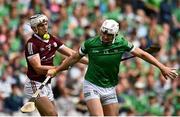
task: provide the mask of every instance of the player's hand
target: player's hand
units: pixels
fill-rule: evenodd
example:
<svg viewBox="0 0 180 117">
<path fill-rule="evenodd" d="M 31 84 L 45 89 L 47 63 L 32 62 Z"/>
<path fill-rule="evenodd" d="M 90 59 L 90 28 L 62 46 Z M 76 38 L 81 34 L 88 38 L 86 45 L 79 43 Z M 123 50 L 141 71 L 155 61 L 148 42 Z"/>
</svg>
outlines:
<svg viewBox="0 0 180 117">
<path fill-rule="evenodd" d="M 176 69 L 172 69 L 167 67 L 163 67 L 165 68 L 161 69 L 161 71 L 163 75 L 166 80 L 169 79 L 174 79 L 178 78 L 178 72 L 177 74 Z"/>
<path fill-rule="evenodd" d="M 52 68 L 54 69 L 49 69 L 46 76 L 54 77 L 55 76 L 57 72 L 56 68 Z"/>
</svg>

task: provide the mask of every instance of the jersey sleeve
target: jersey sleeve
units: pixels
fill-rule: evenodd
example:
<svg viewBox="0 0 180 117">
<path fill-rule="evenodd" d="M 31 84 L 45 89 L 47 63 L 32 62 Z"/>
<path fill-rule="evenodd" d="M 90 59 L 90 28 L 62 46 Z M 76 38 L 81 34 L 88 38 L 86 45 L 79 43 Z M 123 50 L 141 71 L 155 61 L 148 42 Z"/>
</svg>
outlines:
<svg viewBox="0 0 180 117">
<path fill-rule="evenodd" d="M 32 42 L 28 42 L 26 46 L 26 55 L 29 56 L 35 55 L 35 54 L 39 53 L 38 49 L 34 43 Z"/>
<path fill-rule="evenodd" d="M 79 54 L 83 56 L 87 54 L 88 53 L 87 44 L 85 40 L 81 45 L 79 49 Z"/>
<path fill-rule="evenodd" d="M 65 45 L 59 40 L 61 39 L 57 39 L 55 36 L 54 39 L 55 40 L 57 44 L 57 48 L 59 49 Z"/>
</svg>

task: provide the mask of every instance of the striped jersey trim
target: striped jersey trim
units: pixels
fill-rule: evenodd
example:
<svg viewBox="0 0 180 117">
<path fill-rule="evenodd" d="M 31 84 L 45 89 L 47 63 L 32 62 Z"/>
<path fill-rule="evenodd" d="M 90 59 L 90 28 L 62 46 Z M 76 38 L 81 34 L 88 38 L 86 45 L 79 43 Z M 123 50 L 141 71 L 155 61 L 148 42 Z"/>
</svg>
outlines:
<svg viewBox="0 0 180 117">
<path fill-rule="evenodd" d="M 31 56 L 33 53 L 33 43 L 29 42 L 27 46 L 28 48 L 28 52 Z"/>
<path fill-rule="evenodd" d="M 82 52 L 82 48 L 80 46 L 79 50 L 79 54 L 82 56 L 85 56 L 86 54 Z"/>
<path fill-rule="evenodd" d="M 137 47 L 133 45 L 133 46 L 130 51 L 131 52 L 133 52 Z"/>
<path fill-rule="evenodd" d="M 35 54 L 34 54 L 27 57 L 29 59 L 30 59 L 35 56 L 39 55 L 39 53 Z"/>
<path fill-rule="evenodd" d="M 66 46 L 63 44 L 57 49 L 60 50 L 64 47 Z"/>
</svg>

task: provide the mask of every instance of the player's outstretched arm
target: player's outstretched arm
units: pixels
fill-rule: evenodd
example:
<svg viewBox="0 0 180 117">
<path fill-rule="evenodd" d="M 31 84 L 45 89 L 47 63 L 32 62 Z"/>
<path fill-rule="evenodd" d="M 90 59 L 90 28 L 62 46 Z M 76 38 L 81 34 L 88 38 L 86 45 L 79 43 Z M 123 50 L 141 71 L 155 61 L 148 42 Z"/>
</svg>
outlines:
<svg viewBox="0 0 180 117">
<path fill-rule="evenodd" d="M 60 49 L 57 51 L 64 55 L 69 57 L 70 56 L 75 53 L 77 52 L 75 51 L 74 50 L 69 48 L 65 46 L 62 46 L 64 47 Z M 83 56 L 85 57 L 82 57 L 82 60 L 81 58 L 79 62 L 84 64 L 88 64 L 88 60 L 87 57 Z"/>
<path fill-rule="evenodd" d="M 79 61 L 83 56 L 82 56 L 77 52 L 73 54 L 69 57 L 64 60 L 61 65 L 53 69 L 48 70 L 46 77 L 47 76 L 54 77 L 57 73 L 61 71 L 66 70 L 70 67 L 68 66 L 71 66 Z"/>
<path fill-rule="evenodd" d="M 169 79 L 174 79 L 178 77 L 178 72 L 177 74 L 175 69 L 171 69 L 171 68 L 165 66 L 161 63 L 155 58 L 153 56 L 139 48 L 136 48 L 135 50 L 131 52 L 132 54 L 138 57 L 139 57 L 144 60 L 156 66 L 160 69 L 162 74 L 163 74 L 164 78 L 166 79 L 171 78 Z"/>
</svg>

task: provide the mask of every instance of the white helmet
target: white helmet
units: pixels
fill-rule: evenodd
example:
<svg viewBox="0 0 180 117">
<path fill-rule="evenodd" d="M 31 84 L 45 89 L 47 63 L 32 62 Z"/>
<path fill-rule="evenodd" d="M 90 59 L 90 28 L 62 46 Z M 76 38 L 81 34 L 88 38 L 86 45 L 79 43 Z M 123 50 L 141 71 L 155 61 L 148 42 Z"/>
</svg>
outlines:
<svg viewBox="0 0 180 117">
<path fill-rule="evenodd" d="M 106 33 L 114 35 L 114 37 L 112 43 L 116 42 L 115 41 L 115 38 L 119 30 L 119 26 L 118 22 L 114 21 L 116 20 L 109 19 L 107 20 L 105 20 L 102 25 L 100 29 L 101 32 L 108 32 Z"/>
<path fill-rule="evenodd" d="M 105 20 L 102 25 L 100 29 L 102 32 L 108 31 L 106 32 L 109 34 L 117 35 L 116 34 L 118 33 L 119 29 L 119 25 L 115 20 L 109 19 L 107 20 Z"/>
<path fill-rule="evenodd" d="M 48 21 L 48 19 L 45 15 L 41 14 L 37 14 L 30 17 L 30 25 L 31 27 L 35 27 L 39 24 L 45 21 Z"/>
</svg>

